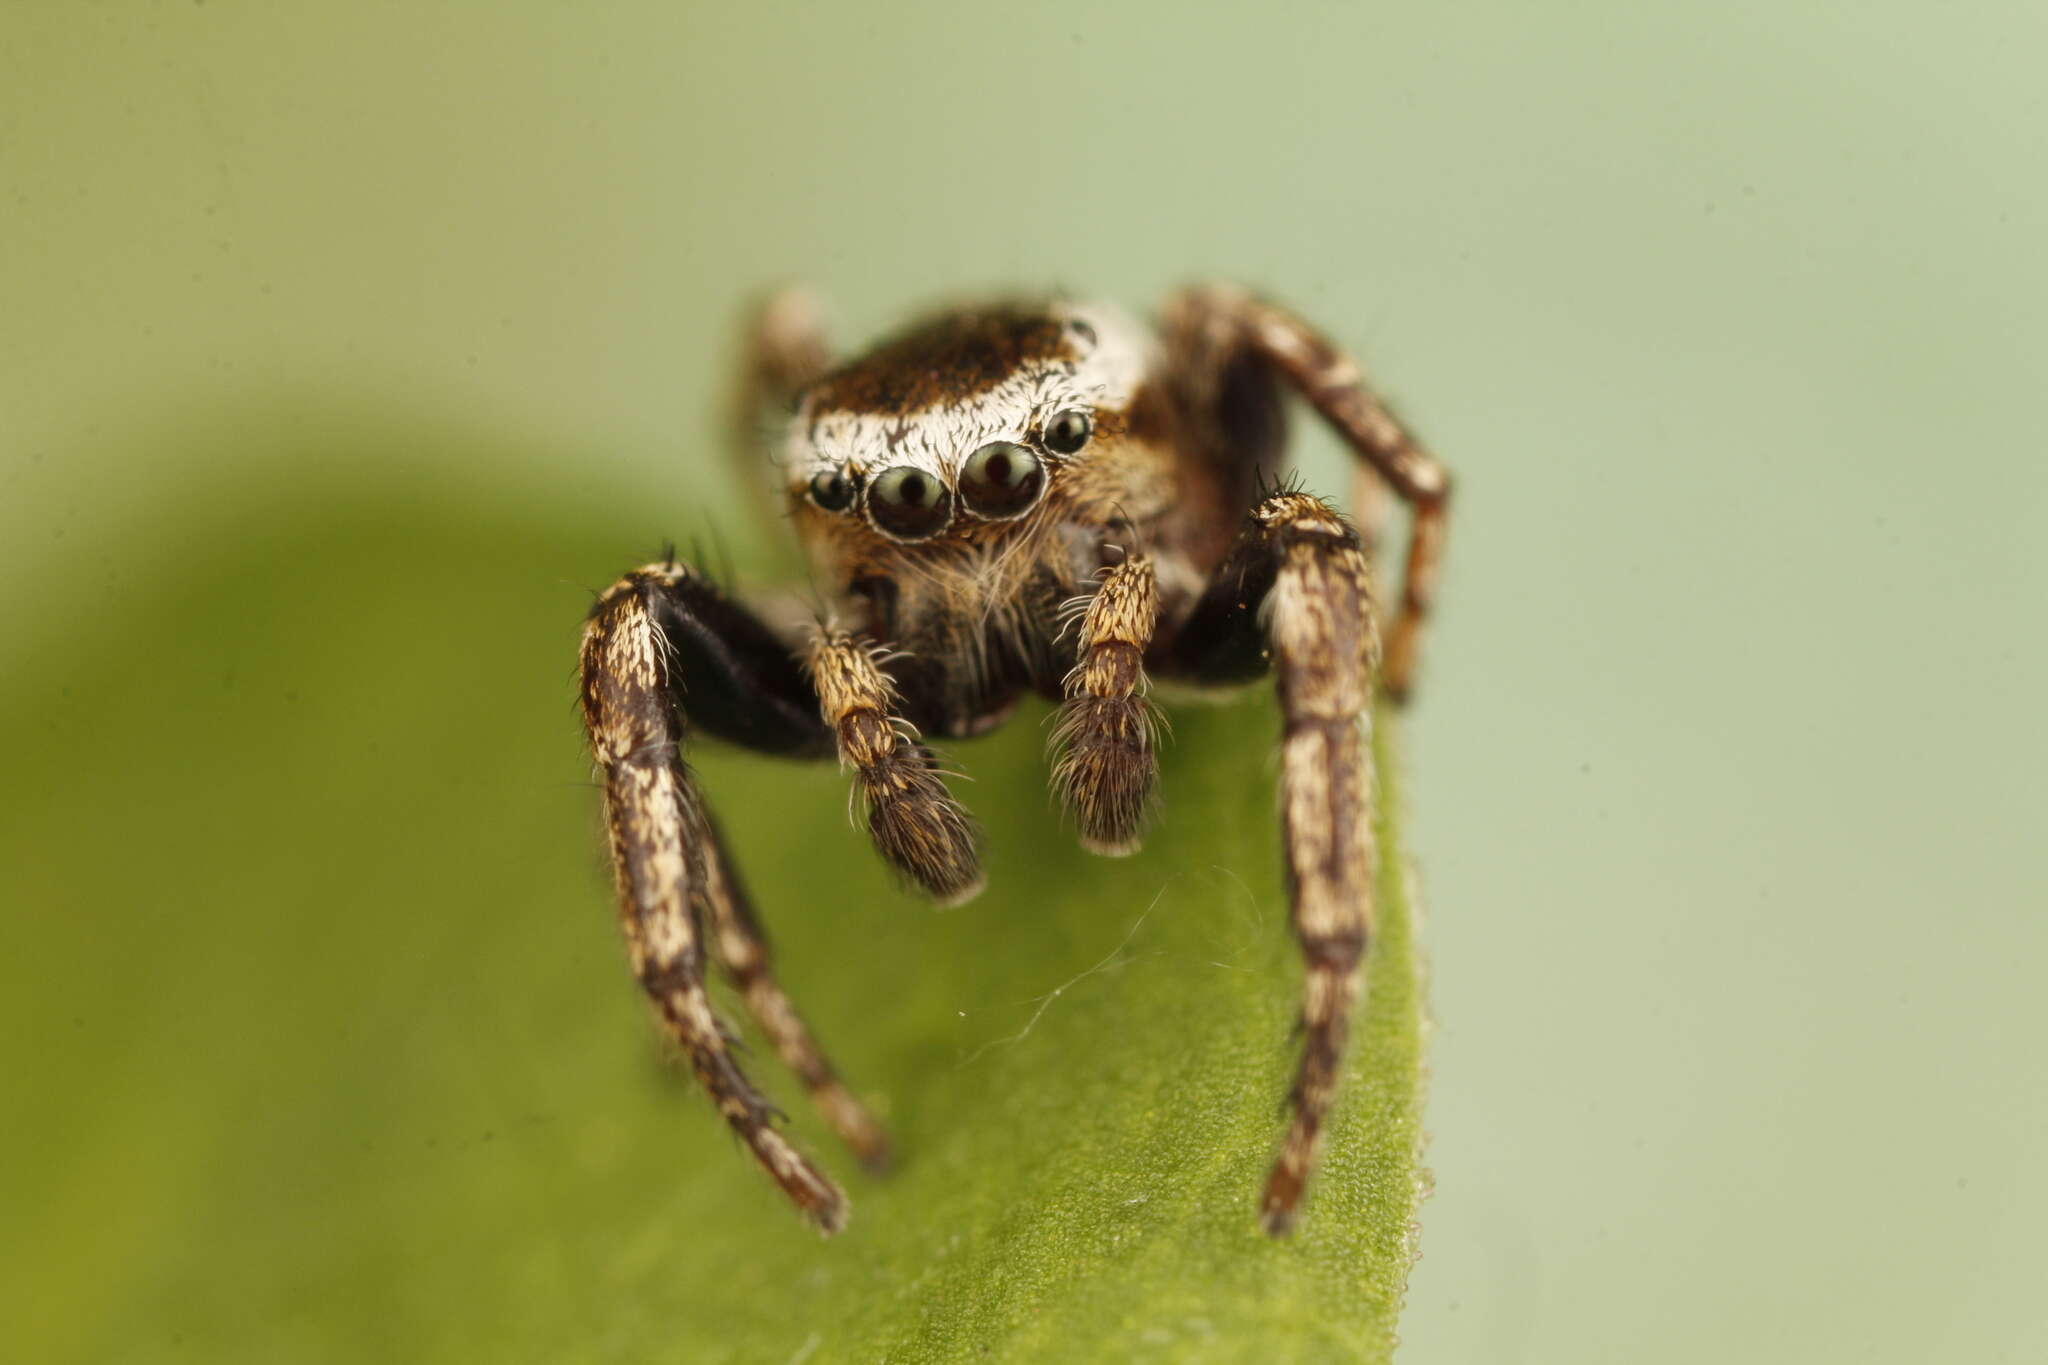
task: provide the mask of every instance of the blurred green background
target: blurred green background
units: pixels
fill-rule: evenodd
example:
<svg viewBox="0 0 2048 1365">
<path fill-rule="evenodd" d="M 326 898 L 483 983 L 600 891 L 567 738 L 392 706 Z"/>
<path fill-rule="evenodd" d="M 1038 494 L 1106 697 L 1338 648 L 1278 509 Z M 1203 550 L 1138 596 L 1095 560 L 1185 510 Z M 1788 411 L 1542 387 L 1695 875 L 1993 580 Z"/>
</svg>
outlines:
<svg viewBox="0 0 2048 1365">
<path fill-rule="evenodd" d="M 1430 1199 L 1402 1331 L 1407 1361 L 2037 1360 L 2047 1356 L 2042 961 L 2041 775 L 2048 342 L 2048 12 L 2033 4 L 892 5 L 12 3 L 0 17 L 0 712 L 5 724 L 0 942 L 0 1292 L 38 1354 L 167 1355 L 230 1324 L 272 1360 L 531 1349 L 612 1359 L 671 1329 L 629 1286 L 659 1276 L 660 1244 L 607 1247 L 608 1226 L 564 1212 L 657 1149 L 737 1162 L 687 1091 L 648 1090 L 669 1119 L 564 1110 L 550 1076 L 605 1094 L 655 1065 L 609 926 L 568 674 L 585 593 L 669 539 L 724 539 L 747 579 L 786 563 L 747 531 L 716 435 L 734 317 L 762 284 L 803 277 L 833 298 L 850 340 L 974 289 L 1057 286 L 1143 305 L 1187 277 L 1232 276 L 1275 292 L 1350 342 L 1463 480 L 1440 628 L 1404 739 L 1408 833 L 1425 885 L 1433 1014 Z M 855 911 L 779 913 L 790 976 L 830 1003 L 918 987 L 929 1025 L 870 1045 L 927 1062 L 934 1089 L 891 1098 L 931 1127 L 980 1085 L 957 1059 L 1029 1013 L 916 979 L 920 953 L 1019 953 L 1050 933 L 1085 967 L 1124 932 L 1000 898 L 1003 872 L 1041 859 L 1148 894 L 1160 872 L 1069 857 L 1038 790 L 990 790 L 989 766 L 1035 781 L 1027 733 L 961 755 L 1000 840 L 991 896 L 951 918 L 899 901 L 850 844 L 838 779 L 707 758 L 743 849 L 811 840 L 859 893 Z M 1182 918 L 1285 968 L 1274 898 L 1201 883 Z M 1170 779 L 1233 800 L 1227 720 L 1181 722 Z M 494 1259 L 410 1213 L 424 1190 L 473 1199 L 492 1242 L 547 1227 Z M 737 1179 L 643 1226 L 754 1204 Z M 687 1291 L 744 1314 L 764 1268 Z M 346 1065 L 309 1079 L 292 1062 L 302 1039 Z M 501 1125 L 393 1125 L 439 1107 Z M 1309 468 L 1334 485 L 1342 463 L 1306 431 Z M 756 876 L 788 899 L 801 867 Z"/>
</svg>

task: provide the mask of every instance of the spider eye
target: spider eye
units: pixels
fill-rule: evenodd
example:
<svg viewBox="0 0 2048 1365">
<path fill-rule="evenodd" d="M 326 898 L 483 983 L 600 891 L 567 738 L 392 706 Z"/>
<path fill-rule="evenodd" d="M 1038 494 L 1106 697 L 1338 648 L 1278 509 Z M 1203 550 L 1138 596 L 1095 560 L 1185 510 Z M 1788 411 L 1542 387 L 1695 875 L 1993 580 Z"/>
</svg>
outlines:
<svg viewBox="0 0 2048 1365">
<path fill-rule="evenodd" d="M 898 466 L 883 471 L 870 484 L 867 499 L 868 514 L 878 529 L 900 540 L 918 540 L 934 535 L 945 528 L 952 516 L 952 497 L 945 485 L 929 472 L 911 466 Z"/>
<path fill-rule="evenodd" d="M 844 511 L 852 503 L 855 492 L 854 484 L 837 470 L 822 472 L 813 476 L 808 489 L 811 501 L 821 509 L 830 512 Z"/>
<path fill-rule="evenodd" d="M 975 450 L 964 464 L 960 477 L 960 494 L 970 510 L 987 519 L 1000 520 L 1018 517 L 1036 502 L 1044 486 L 1043 466 L 1039 458 L 1024 446 L 997 440 Z"/>
<path fill-rule="evenodd" d="M 1092 416 L 1088 411 L 1080 409 L 1067 409 L 1054 414 L 1044 425 L 1041 438 L 1045 446 L 1054 453 L 1065 455 L 1075 454 L 1085 446 L 1092 435 L 1093 425 Z"/>
</svg>

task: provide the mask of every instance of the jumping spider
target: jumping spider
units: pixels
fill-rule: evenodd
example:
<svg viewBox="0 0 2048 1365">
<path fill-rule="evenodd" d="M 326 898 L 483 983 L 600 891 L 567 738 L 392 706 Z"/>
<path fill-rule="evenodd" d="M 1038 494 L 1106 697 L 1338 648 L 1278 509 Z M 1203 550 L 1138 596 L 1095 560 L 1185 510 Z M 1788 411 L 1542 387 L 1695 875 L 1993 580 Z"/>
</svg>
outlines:
<svg viewBox="0 0 2048 1365">
<path fill-rule="evenodd" d="M 827 1235 L 844 1225 L 846 1197 L 773 1126 L 774 1111 L 739 1068 L 703 985 L 704 944 L 714 949 L 758 1024 L 841 1138 L 871 1168 L 887 1162 L 887 1135 L 839 1079 L 771 974 L 768 946 L 679 749 L 689 728 L 765 753 L 837 760 L 853 772 L 875 847 L 909 881 L 942 903 L 960 903 L 981 889 L 975 822 L 949 793 L 924 737 L 955 740 L 991 730 L 1028 690 L 1058 701 L 1050 781 L 1092 852 L 1132 853 L 1153 798 L 1155 726 L 1146 675 L 1217 687 L 1276 673 L 1281 726 L 1280 813 L 1292 917 L 1305 962 L 1301 1054 L 1286 1131 L 1261 1199 L 1261 1224 L 1276 1236 L 1291 1228 L 1332 1098 L 1373 917 L 1370 708 L 1375 680 L 1396 700 L 1406 696 L 1444 540 L 1449 479 L 1368 389 L 1352 359 L 1297 317 L 1234 288 L 1201 286 L 1170 298 L 1154 335 L 1111 307 L 1055 302 L 948 311 L 835 368 L 804 296 L 778 295 L 754 326 L 743 406 L 792 409 L 778 463 L 779 495 L 815 562 L 834 624 L 781 627 L 676 561 L 635 569 L 600 595 L 582 636 L 580 701 L 603 785 L 628 951 L 636 977 L 731 1127 L 796 1206 Z M 1322 500 L 1275 482 L 1285 445 L 1282 390 L 1297 391 L 1414 514 L 1401 597 L 1381 653 L 1365 541 Z"/>
</svg>

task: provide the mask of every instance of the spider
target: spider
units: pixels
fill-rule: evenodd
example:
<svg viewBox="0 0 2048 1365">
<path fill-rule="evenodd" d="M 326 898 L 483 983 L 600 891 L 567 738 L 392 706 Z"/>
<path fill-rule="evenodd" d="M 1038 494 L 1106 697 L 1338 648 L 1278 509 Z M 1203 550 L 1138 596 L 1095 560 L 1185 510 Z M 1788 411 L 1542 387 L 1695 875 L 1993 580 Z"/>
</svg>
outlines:
<svg viewBox="0 0 2048 1365">
<path fill-rule="evenodd" d="M 744 603 L 675 558 L 629 572 L 598 597 L 581 638 L 581 708 L 601 779 L 631 970 L 725 1120 L 795 1206 L 827 1236 L 844 1226 L 847 1198 L 775 1125 L 776 1113 L 740 1068 L 704 987 L 706 945 L 715 952 L 758 1025 L 839 1136 L 868 1168 L 887 1165 L 889 1138 L 832 1068 L 772 973 L 768 943 L 680 749 L 691 730 L 768 754 L 837 760 L 851 772 L 876 850 L 907 882 L 945 905 L 979 892 L 978 826 L 949 792 L 927 740 L 975 737 L 1002 723 L 1027 691 L 1056 701 L 1050 780 L 1087 850 L 1116 857 L 1135 851 L 1154 801 L 1156 722 L 1147 676 L 1218 688 L 1275 674 L 1281 736 L 1279 799 L 1288 899 L 1305 966 L 1299 1059 L 1284 1132 L 1258 1207 L 1262 1227 L 1277 1237 L 1292 1228 L 1332 1101 L 1373 917 L 1371 704 L 1375 682 L 1397 701 L 1408 693 L 1444 541 L 1450 479 L 1367 387 L 1355 362 L 1298 316 L 1238 288 L 1209 284 L 1172 295 L 1151 330 L 1111 306 L 1066 302 L 1003 303 L 944 311 L 835 367 L 810 297 L 791 291 L 769 299 L 751 327 L 740 408 L 785 410 L 775 490 L 812 557 L 828 615 L 789 623 Z M 1369 580 L 1370 542 L 1324 501 L 1280 480 L 1286 391 L 1301 395 L 1363 463 L 1361 491 L 1389 488 L 1414 510 L 1401 593 L 1382 648 Z"/>
</svg>

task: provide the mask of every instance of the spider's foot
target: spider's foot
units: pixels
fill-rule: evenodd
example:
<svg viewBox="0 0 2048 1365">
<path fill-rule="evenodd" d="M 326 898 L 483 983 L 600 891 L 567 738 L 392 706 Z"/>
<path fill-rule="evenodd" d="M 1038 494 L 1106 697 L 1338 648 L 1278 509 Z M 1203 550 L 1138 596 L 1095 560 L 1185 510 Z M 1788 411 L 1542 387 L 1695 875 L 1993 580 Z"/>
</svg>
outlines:
<svg viewBox="0 0 2048 1365">
<path fill-rule="evenodd" d="M 797 1151 L 781 1133 L 764 1123 L 743 1131 L 742 1135 L 764 1168 L 811 1225 L 823 1236 L 831 1236 L 844 1229 L 849 1213 L 848 1202 L 840 1189 Z"/>
<path fill-rule="evenodd" d="M 941 909 L 952 909 L 965 905 L 979 896 L 986 887 L 986 877 L 977 869 L 970 881 L 955 890 L 942 894 L 933 891 L 934 903 Z"/>
<path fill-rule="evenodd" d="M 1290 1151 L 1283 1154 L 1270 1174 L 1260 1202 L 1259 1219 L 1262 1230 L 1271 1238 L 1288 1237 L 1294 1229 L 1307 1174 L 1306 1161 L 1313 1159 L 1306 1154 Z"/>
</svg>

